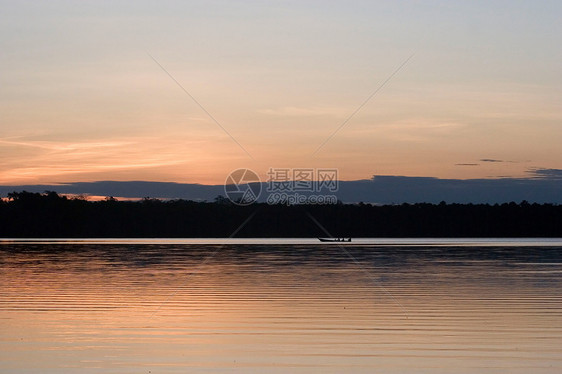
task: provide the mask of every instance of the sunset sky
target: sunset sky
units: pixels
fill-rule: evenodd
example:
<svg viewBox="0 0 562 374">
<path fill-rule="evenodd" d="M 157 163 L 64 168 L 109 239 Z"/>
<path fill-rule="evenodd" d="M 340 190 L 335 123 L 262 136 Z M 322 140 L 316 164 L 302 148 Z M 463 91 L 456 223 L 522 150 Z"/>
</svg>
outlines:
<svg viewBox="0 0 562 374">
<path fill-rule="evenodd" d="M 252 168 L 264 178 L 269 167 L 338 167 L 341 180 L 366 179 L 376 175 L 430 176 L 444 178 L 475 178 L 522 177 L 535 168 L 562 169 L 562 1 L 208 1 L 0 1 L 0 185 L 109 180 L 135 180 L 222 184 L 230 171 L 243 167 Z M 312 153 L 390 77 L 392 78 L 316 154 Z M 158 63 L 189 92 L 252 157 L 251 157 L 185 93 Z"/>
</svg>

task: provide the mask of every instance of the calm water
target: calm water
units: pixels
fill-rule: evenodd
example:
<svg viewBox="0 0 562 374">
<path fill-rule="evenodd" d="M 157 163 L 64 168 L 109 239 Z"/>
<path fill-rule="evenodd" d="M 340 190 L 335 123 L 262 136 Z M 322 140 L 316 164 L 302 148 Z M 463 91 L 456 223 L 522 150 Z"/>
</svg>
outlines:
<svg viewBox="0 0 562 374">
<path fill-rule="evenodd" d="M 453 373 L 562 373 L 562 245 L 559 241 L 429 240 L 421 241 L 366 241 L 340 246 L 300 240 L 241 241 L 167 240 L 131 241 L 62 241 L 0 242 L 0 373 Z"/>
</svg>

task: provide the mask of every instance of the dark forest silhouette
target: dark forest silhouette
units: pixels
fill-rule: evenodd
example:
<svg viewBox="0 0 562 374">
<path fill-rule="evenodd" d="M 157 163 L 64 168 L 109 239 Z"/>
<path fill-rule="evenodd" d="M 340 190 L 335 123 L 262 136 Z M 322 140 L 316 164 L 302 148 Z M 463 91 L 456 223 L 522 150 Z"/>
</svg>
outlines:
<svg viewBox="0 0 562 374">
<path fill-rule="evenodd" d="M 9 193 L 8 199 L 0 202 L 0 237 L 221 237 L 228 237 L 257 209 L 255 216 L 237 233 L 236 237 L 314 237 L 327 235 L 308 217 L 307 212 L 314 216 L 334 237 L 562 237 L 562 205 L 549 204 L 509 203 L 499 205 L 477 204 L 412 204 L 374 206 L 367 204 L 309 205 L 303 206 L 269 205 L 261 203 L 248 206 L 237 206 L 220 197 L 213 202 L 199 202 L 184 200 L 161 200 L 146 198 L 139 201 L 118 201 L 110 197 L 103 201 L 92 202 L 81 198 L 69 198 L 53 192 L 38 193 L 22 192 Z"/>
</svg>

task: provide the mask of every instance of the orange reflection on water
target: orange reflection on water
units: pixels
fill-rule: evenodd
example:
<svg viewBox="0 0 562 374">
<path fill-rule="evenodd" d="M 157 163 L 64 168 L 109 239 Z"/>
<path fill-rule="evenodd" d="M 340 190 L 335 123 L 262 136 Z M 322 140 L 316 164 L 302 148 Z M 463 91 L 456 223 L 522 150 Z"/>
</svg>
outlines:
<svg viewBox="0 0 562 374">
<path fill-rule="evenodd" d="M 1 352 L 0 368 L 3 373 L 26 371 L 57 372 L 66 367 L 71 372 L 179 372 L 203 370 L 237 372 L 402 372 L 554 372 L 561 367 L 562 325 L 560 287 L 560 249 L 519 249 L 509 256 L 499 249 L 487 249 L 495 255 L 478 255 L 478 249 L 348 247 L 363 267 L 359 268 L 335 247 L 294 246 L 224 246 L 211 260 L 203 260 L 216 246 L 100 245 L 76 245 L 2 251 L 0 300 Z"/>
</svg>

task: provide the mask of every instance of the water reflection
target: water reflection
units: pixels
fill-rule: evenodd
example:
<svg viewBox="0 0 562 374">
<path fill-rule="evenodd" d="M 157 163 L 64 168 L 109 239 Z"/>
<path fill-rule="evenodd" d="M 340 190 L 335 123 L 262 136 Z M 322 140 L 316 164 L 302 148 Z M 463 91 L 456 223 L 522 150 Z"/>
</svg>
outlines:
<svg viewBox="0 0 562 374">
<path fill-rule="evenodd" d="M 145 373 L 223 372 L 258 373 L 268 372 L 327 373 L 356 372 L 414 373 L 487 372 L 553 373 L 562 370 L 562 299 L 561 291 L 562 253 L 561 247 L 417 247 L 353 245 L 345 247 L 361 265 L 361 269 L 336 246 L 309 244 L 277 245 L 251 245 L 165 244 L 7 244 L 0 247 L 0 367 L 2 373 L 30 372 Z"/>
</svg>

